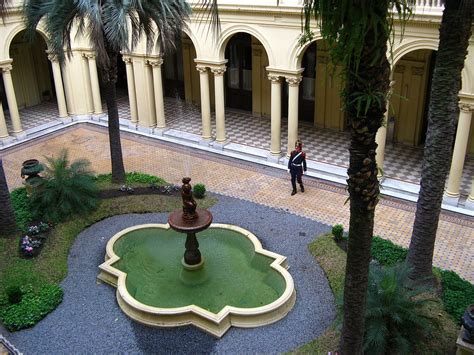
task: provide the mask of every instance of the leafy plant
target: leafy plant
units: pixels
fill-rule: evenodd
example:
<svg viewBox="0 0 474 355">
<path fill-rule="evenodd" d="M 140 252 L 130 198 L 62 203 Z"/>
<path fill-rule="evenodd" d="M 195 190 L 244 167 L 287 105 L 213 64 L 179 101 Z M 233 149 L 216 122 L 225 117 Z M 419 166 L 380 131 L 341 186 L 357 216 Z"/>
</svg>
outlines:
<svg viewBox="0 0 474 355">
<path fill-rule="evenodd" d="M 46 168 L 46 176 L 39 188 L 35 189 L 31 197 L 33 212 L 35 216 L 51 221 L 60 221 L 65 219 L 74 214 L 83 214 L 89 212 L 95 208 L 97 204 L 97 188 L 92 174 L 89 168 L 90 162 L 84 159 L 76 160 L 70 164 L 67 151 L 63 150 L 58 158 L 54 158 L 46 157 L 48 164 Z"/>
<path fill-rule="evenodd" d="M 394 265 L 405 260 L 408 250 L 395 244 L 388 240 L 383 239 L 375 235 L 372 240 L 372 258 L 381 264 L 381 265 L 390 266 Z"/>
<path fill-rule="evenodd" d="M 144 173 L 138 172 L 127 172 L 126 175 L 126 184 L 140 183 L 149 184 L 164 185 L 168 183 L 163 179 L 159 177 L 152 175 Z M 100 174 L 95 177 L 95 180 L 100 183 L 105 182 L 112 182 L 112 174 L 108 174 Z"/>
<path fill-rule="evenodd" d="M 332 235 L 333 235 L 336 242 L 338 242 L 342 240 L 343 239 L 343 235 L 344 229 L 342 224 L 337 224 L 332 227 Z"/>
<path fill-rule="evenodd" d="M 409 270 L 403 263 L 389 267 L 374 266 L 370 268 L 367 298 L 367 306 L 365 318 L 364 352 L 370 354 L 403 354 L 414 353 L 416 346 L 429 336 L 437 324 L 437 320 L 429 316 L 426 310 L 427 304 L 435 300 L 427 295 L 428 288 L 409 286 Z"/>
<path fill-rule="evenodd" d="M 18 226 L 22 232 L 26 232 L 30 223 L 33 219 L 33 214 L 31 208 L 30 199 L 28 198 L 26 188 L 17 188 L 11 192 L 11 200 L 14 211 L 15 216 Z"/>
<path fill-rule="evenodd" d="M 474 303 L 474 285 L 463 279 L 453 271 L 441 270 L 440 272 L 442 281 L 443 291 L 442 298 L 445 309 L 454 319 L 457 323 L 460 323 L 460 319 L 465 310 L 470 304 Z"/>
<path fill-rule="evenodd" d="M 204 198 L 204 197 L 206 190 L 205 185 L 201 183 L 198 183 L 194 185 L 193 189 L 193 193 L 195 197 L 201 199 L 199 198 Z"/>
<path fill-rule="evenodd" d="M 21 289 L 20 286 L 16 285 L 14 285 L 7 287 L 5 290 L 5 292 L 7 296 L 8 302 L 11 304 L 16 304 L 20 302 L 22 298 L 22 294 L 23 294 Z"/>
<path fill-rule="evenodd" d="M 11 304 L 1 310 L 0 317 L 6 328 L 11 331 L 15 331 L 33 326 L 58 306 L 62 302 L 63 296 L 63 290 L 57 285 L 45 285 L 35 292 L 32 287 L 24 287 L 22 290 L 23 296 L 20 302 L 15 304 Z"/>
</svg>

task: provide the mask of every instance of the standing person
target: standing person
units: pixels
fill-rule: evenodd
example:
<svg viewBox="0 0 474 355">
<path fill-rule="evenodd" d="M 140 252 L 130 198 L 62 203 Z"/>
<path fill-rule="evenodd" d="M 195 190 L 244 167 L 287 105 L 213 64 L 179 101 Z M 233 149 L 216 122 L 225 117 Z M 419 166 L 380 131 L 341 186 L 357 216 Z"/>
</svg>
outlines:
<svg viewBox="0 0 474 355">
<path fill-rule="evenodd" d="M 295 146 L 295 150 L 291 152 L 290 157 L 288 164 L 288 169 L 291 175 L 291 181 L 293 189 L 291 195 L 295 195 L 297 193 L 296 186 L 296 179 L 300 186 L 302 192 L 304 192 L 304 186 L 302 181 L 302 177 L 303 173 L 307 171 L 306 160 L 305 154 L 302 150 L 302 142 L 299 140 L 297 140 Z"/>
</svg>

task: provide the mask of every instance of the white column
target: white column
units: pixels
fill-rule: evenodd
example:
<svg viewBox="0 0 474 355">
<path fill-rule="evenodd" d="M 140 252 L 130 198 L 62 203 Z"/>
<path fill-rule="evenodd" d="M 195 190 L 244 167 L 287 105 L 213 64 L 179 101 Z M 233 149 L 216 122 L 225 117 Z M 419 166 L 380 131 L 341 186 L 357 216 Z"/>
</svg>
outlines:
<svg viewBox="0 0 474 355">
<path fill-rule="evenodd" d="M 197 65 L 196 67 L 200 74 L 200 80 L 201 102 L 202 126 L 202 138 L 205 140 L 211 140 L 212 136 L 211 135 L 211 127 L 210 104 L 209 81 L 207 67 L 202 65 Z"/>
<path fill-rule="evenodd" d="M 377 167 L 379 168 L 378 173 L 378 177 L 381 178 L 384 164 L 384 160 L 385 152 L 387 131 L 388 119 L 388 115 L 390 108 L 390 99 L 393 93 L 393 89 L 396 82 L 392 80 L 390 84 L 389 90 L 387 96 L 387 108 L 383 119 L 382 126 L 378 130 L 376 136 L 377 149 L 376 150 L 376 159 Z"/>
<path fill-rule="evenodd" d="M 465 103 L 459 103 L 460 111 L 456 136 L 450 171 L 448 181 L 447 187 L 445 191 L 445 203 L 457 205 L 460 194 L 460 187 L 466 152 L 467 148 L 471 122 L 472 113 L 471 110 L 474 110 L 474 105 L 470 105 Z"/>
<path fill-rule="evenodd" d="M 7 98 L 8 105 L 11 121 L 12 119 L 13 131 L 13 135 L 18 136 L 24 135 L 21 123 L 20 116 L 18 108 L 12 79 L 11 75 L 12 65 L 7 65 L 2 68 L 2 72 L 5 90 Z"/>
<path fill-rule="evenodd" d="M 270 151 L 271 155 L 275 156 L 279 158 L 281 154 L 281 81 L 279 76 L 270 74 L 268 77 L 271 82 L 271 140 Z"/>
<path fill-rule="evenodd" d="M 83 56 L 88 59 L 89 72 L 91 83 L 92 94 L 93 98 L 94 114 L 98 115 L 103 113 L 102 106 L 100 94 L 100 89 L 96 64 L 95 55 L 91 53 L 87 53 Z"/>
<path fill-rule="evenodd" d="M 378 169 L 378 177 L 381 178 L 384 164 L 384 159 L 386 143 L 387 129 L 387 124 L 388 109 L 384 116 L 382 126 L 378 129 L 375 140 L 376 140 L 377 145 L 376 154 L 376 161 Z"/>
<path fill-rule="evenodd" d="M 296 77 L 286 77 L 289 87 L 289 93 L 288 116 L 288 140 L 287 155 L 289 156 L 291 152 L 295 148 L 295 144 L 298 138 L 298 116 L 299 84 L 302 79 L 300 75 Z"/>
<path fill-rule="evenodd" d="M 224 74 L 226 70 L 226 65 L 222 66 L 216 67 L 211 67 L 211 71 L 214 73 L 215 87 L 215 101 L 216 123 L 216 142 L 220 143 L 225 142 L 226 138 L 225 121 L 225 109 L 224 86 Z"/>
<path fill-rule="evenodd" d="M 156 112 L 156 127 L 159 129 L 164 129 L 166 126 L 164 107 L 163 91 L 162 80 L 161 66 L 163 63 L 163 58 L 158 58 L 147 62 L 152 66 L 153 73 L 154 93 L 154 97 Z"/>
<path fill-rule="evenodd" d="M 474 210 L 474 179 L 473 177 L 471 184 L 470 194 L 469 195 L 467 201 L 466 199 L 465 207 L 471 210 Z"/>
<path fill-rule="evenodd" d="M 59 115 L 60 118 L 64 118 L 68 117 L 66 102 L 62 78 L 61 68 L 59 63 L 56 57 L 52 54 L 48 54 L 48 58 L 51 62 L 53 72 L 53 76 L 56 94 L 57 101 L 58 105 Z"/>
<path fill-rule="evenodd" d="M 131 124 L 136 125 L 138 122 L 137 97 L 136 99 L 135 81 L 133 67 L 133 62 L 131 57 L 123 56 L 123 61 L 125 62 L 126 66 L 127 85 L 128 91 L 129 100 L 131 116 Z"/>
<path fill-rule="evenodd" d="M 8 132 L 4 115 L 3 108 L 1 101 L 0 102 L 0 139 L 4 139 L 9 137 L 9 136 Z"/>
</svg>

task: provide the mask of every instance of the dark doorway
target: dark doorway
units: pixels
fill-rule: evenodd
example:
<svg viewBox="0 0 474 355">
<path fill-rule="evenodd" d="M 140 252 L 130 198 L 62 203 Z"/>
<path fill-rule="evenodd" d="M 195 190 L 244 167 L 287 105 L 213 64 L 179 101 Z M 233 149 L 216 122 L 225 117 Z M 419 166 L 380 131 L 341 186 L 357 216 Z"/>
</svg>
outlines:
<svg viewBox="0 0 474 355">
<path fill-rule="evenodd" d="M 301 67 L 305 69 L 302 75 L 302 81 L 299 85 L 298 116 L 298 120 L 307 122 L 314 123 L 315 107 L 315 91 L 316 69 L 316 55 L 317 51 L 316 42 L 313 42 L 306 50 L 303 56 Z M 282 94 L 281 92 L 282 103 L 281 107 L 282 117 L 288 117 L 288 102 L 289 88 L 286 79 L 282 84 Z"/>
<path fill-rule="evenodd" d="M 181 38 L 176 40 L 176 49 L 171 51 L 164 56 L 163 68 L 164 86 L 164 95 L 166 96 L 184 100 L 185 98 L 184 71 L 183 73 L 183 58 Z"/>
<path fill-rule="evenodd" d="M 313 42 L 306 50 L 303 56 L 302 63 L 302 68 L 304 68 L 304 72 L 302 74 L 302 81 L 299 90 L 299 120 L 314 123 L 315 105 L 315 91 L 316 69 L 316 57 L 317 51 L 316 42 Z"/>
<path fill-rule="evenodd" d="M 249 111 L 252 111 L 252 55 L 251 36 L 248 34 L 235 34 L 230 40 L 227 46 L 225 56 L 228 61 L 228 67 L 225 75 L 226 91 L 226 103 L 228 107 Z"/>
</svg>

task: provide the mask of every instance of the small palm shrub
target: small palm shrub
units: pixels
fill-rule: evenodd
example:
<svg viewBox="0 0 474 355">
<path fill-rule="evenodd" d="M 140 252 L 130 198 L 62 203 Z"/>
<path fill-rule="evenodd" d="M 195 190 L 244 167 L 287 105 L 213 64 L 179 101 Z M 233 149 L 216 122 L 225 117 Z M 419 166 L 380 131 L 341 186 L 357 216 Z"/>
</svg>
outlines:
<svg viewBox="0 0 474 355">
<path fill-rule="evenodd" d="M 70 164 L 67 151 L 63 150 L 58 158 L 54 158 L 46 157 L 48 162 L 45 172 L 45 178 L 41 185 L 33 192 L 31 199 L 33 212 L 36 217 L 49 221 L 58 222 L 64 220 L 74 214 L 81 214 L 89 212 L 97 207 L 97 197 L 98 191 L 91 171 L 89 170 L 90 162 L 84 159 L 76 160 Z"/>
<path fill-rule="evenodd" d="M 364 353 L 369 354 L 404 354 L 415 353 L 416 347 L 421 344 L 431 333 L 436 325 L 436 320 L 427 314 L 427 304 L 435 300 L 428 296 L 428 288 L 409 285 L 409 270 L 403 263 L 390 267 L 382 267 L 372 264 L 369 275 L 367 306 L 365 320 Z"/>
<path fill-rule="evenodd" d="M 197 183 L 199 184 L 195 184 L 193 188 L 193 192 L 195 197 L 201 199 L 199 198 L 204 198 L 204 197 L 206 190 L 205 185 L 201 183 Z"/>
<path fill-rule="evenodd" d="M 337 224 L 332 227 L 332 235 L 333 235 L 336 242 L 338 242 L 342 240 L 343 238 L 343 234 L 344 230 L 343 225 L 339 224 Z"/>
</svg>

